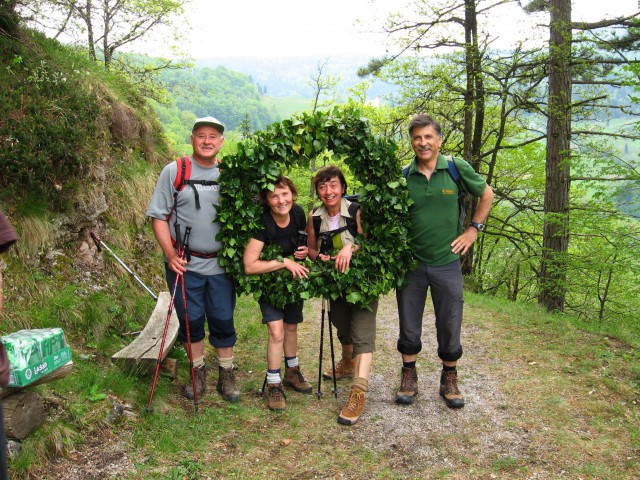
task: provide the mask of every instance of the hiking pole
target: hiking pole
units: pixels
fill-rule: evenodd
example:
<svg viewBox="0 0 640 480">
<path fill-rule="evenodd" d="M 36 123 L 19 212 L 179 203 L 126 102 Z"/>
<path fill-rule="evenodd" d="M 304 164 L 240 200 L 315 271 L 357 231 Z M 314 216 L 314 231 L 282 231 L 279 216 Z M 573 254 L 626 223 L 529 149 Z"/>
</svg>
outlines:
<svg viewBox="0 0 640 480">
<path fill-rule="evenodd" d="M 319 349 L 319 360 L 318 381 L 318 385 L 316 394 L 319 400 L 322 396 L 321 388 L 322 378 L 322 367 L 323 353 L 324 331 L 325 309 L 325 297 L 322 298 L 321 317 L 320 344 Z"/>
<path fill-rule="evenodd" d="M 182 274 L 177 274 L 170 301 L 162 339 L 159 354 L 156 362 L 156 366 L 151 390 L 148 404 L 145 410 L 150 413 L 151 407 L 159 373 L 165 343 L 174 305 L 174 301 L 177 290 L 179 280 Z"/>
<path fill-rule="evenodd" d="M 90 236 L 91 236 L 99 252 L 101 252 L 103 246 L 117 261 L 156 301 L 159 299 L 142 281 L 107 245 L 103 242 L 100 239 L 94 232 L 90 232 Z"/>
<path fill-rule="evenodd" d="M 156 366 L 148 404 L 145 411 L 150 412 L 159 374 L 160 367 L 161 366 L 165 343 L 172 314 L 179 281 L 183 276 L 183 274 L 176 274 L 175 282 L 173 287 L 166 320 L 162 339 L 158 357 L 156 360 Z M 186 251 L 181 251 L 181 247 L 179 247 L 178 252 L 180 258 L 184 258 Z M 183 281 L 183 289 L 184 287 L 184 279 Z"/>
<path fill-rule="evenodd" d="M 334 396 L 337 400 L 338 393 L 336 376 L 335 361 L 334 346 L 332 329 L 331 318 L 331 308 L 328 300 L 328 311 L 327 315 L 328 319 L 328 326 L 330 341 L 330 348 L 331 358 L 333 377 L 333 390 Z"/>
<path fill-rule="evenodd" d="M 262 388 L 258 390 L 258 395 L 262 397 L 263 396 L 264 396 L 267 383 L 267 375 L 266 373 L 264 379 L 263 383 Z"/>
<path fill-rule="evenodd" d="M 191 345 L 190 330 L 188 312 L 186 293 L 185 279 L 183 273 L 182 278 L 182 292 L 184 311 L 184 319 L 187 341 L 187 351 L 189 360 L 194 399 L 194 405 L 195 413 L 198 413 L 198 403 L 195 372 Z M 189 238 L 191 227 L 186 227 L 186 230 L 183 245 L 178 247 L 178 251 L 181 257 L 189 256 L 188 238 Z"/>
</svg>

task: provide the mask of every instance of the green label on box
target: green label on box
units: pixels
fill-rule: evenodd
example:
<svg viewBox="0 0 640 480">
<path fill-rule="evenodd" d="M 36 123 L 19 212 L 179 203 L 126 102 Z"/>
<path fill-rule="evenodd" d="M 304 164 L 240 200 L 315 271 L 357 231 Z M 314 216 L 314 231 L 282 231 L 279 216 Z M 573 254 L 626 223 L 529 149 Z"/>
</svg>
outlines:
<svg viewBox="0 0 640 480">
<path fill-rule="evenodd" d="M 11 369 L 10 374 L 9 387 L 16 387 L 28 385 L 59 368 L 71 360 L 71 356 L 70 347 L 66 347 L 57 352 L 44 358 L 43 360 L 33 365 L 20 369 Z"/>
</svg>

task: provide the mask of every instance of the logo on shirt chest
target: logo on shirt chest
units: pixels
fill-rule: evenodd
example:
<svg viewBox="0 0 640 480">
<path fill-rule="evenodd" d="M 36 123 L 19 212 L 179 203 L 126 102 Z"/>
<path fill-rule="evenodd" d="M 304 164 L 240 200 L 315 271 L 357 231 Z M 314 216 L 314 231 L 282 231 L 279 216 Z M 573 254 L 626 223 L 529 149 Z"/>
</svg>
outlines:
<svg viewBox="0 0 640 480">
<path fill-rule="evenodd" d="M 454 195 L 456 194 L 455 190 L 451 189 L 442 189 L 441 192 L 441 194 L 445 196 L 448 195 Z"/>
</svg>

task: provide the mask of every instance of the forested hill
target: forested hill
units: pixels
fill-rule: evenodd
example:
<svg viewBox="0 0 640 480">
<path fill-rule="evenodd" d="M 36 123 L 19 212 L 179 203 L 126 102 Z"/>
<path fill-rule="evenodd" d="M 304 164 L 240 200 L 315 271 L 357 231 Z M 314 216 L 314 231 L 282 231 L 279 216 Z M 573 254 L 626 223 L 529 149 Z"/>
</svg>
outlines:
<svg viewBox="0 0 640 480">
<path fill-rule="evenodd" d="M 156 105 L 155 107 L 163 124 L 170 132 L 182 132 L 183 136 L 187 133 L 190 121 L 185 121 L 185 113 L 191 112 L 197 117 L 213 115 L 221 119 L 229 130 L 236 130 L 243 122 L 247 122 L 255 129 L 262 129 L 277 119 L 277 113 L 263 101 L 263 95 L 248 75 L 233 71 L 223 66 L 217 66 L 213 68 L 206 67 L 202 68 L 175 70 L 167 70 L 161 73 L 159 78 L 166 86 L 173 101 L 166 105 Z"/>
</svg>

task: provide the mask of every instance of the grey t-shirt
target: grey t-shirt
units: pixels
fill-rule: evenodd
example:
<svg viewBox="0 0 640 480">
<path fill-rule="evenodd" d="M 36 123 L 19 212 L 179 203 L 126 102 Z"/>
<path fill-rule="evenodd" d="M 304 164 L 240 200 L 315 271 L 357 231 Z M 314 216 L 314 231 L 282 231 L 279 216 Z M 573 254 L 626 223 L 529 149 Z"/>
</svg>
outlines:
<svg viewBox="0 0 640 480">
<path fill-rule="evenodd" d="M 219 185 L 187 185 L 178 193 L 175 208 L 174 204 L 174 195 L 176 191 L 174 184 L 178 168 L 175 161 L 167 165 L 162 171 L 157 183 L 149 206 L 146 215 L 150 217 L 168 221 L 171 235 L 175 241 L 175 232 L 176 214 L 180 228 L 180 233 L 183 238 L 187 227 L 191 227 L 188 243 L 191 251 L 206 254 L 217 252 L 223 245 L 215 239 L 220 229 L 220 224 L 216 221 L 217 215 L 216 207 L 219 202 Z M 215 275 L 225 273 L 224 269 L 219 266 L 217 258 L 202 258 L 192 255 L 187 267 L 188 271 L 204 275 Z M 217 181 L 220 174 L 218 166 L 210 167 L 203 167 L 191 158 L 191 171 L 190 180 L 200 180 Z M 200 209 L 196 209 L 194 188 L 198 190 Z"/>
</svg>

